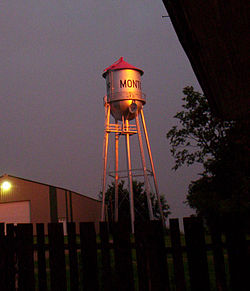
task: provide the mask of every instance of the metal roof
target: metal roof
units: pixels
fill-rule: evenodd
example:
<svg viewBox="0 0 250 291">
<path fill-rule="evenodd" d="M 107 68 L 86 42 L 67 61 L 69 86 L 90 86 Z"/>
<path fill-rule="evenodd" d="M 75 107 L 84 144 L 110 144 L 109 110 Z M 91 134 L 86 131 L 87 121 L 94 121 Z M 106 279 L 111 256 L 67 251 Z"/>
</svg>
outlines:
<svg viewBox="0 0 250 291">
<path fill-rule="evenodd" d="M 143 75 L 144 71 L 130 64 L 125 61 L 124 61 L 123 57 L 119 57 L 121 58 L 119 59 L 114 63 L 108 67 L 104 69 L 103 77 L 105 78 L 106 75 L 109 70 L 115 70 L 130 69 L 139 71 L 141 75 Z"/>
</svg>

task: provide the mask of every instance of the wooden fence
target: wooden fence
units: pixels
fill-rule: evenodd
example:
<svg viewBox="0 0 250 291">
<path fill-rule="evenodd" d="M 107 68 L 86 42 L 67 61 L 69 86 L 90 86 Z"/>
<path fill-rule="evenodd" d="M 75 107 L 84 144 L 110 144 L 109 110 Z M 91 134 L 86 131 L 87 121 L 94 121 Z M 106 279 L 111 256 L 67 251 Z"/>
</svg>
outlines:
<svg viewBox="0 0 250 291">
<path fill-rule="evenodd" d="M 68 223 L 66 238 L 63 232 L 63 225 L 54 223 L 48 224 L 48 236 L 44 236 L 44 224 L 36 224 L 36 236 L 33 236 L 33 224 L 7 225 L 7 235 L 4 235 L 4 225 L 0 223 L 0 290 L 4 291 L 21 290 L 25 291 L 34 290 L 81 290 L 94 291 L 98 290 L 111 291 L 170 291 L 203 291 L 216 290 L 221 291 L 230 290 L 235 291 L 250 290 L 249 285 L 250 278 L 249 265 L 249 242 L 239 226 L 232 224 L 223 237 L 216 226 L 209 237 L 211 241 L 207 243 L 208 237 L 205 233 L 201 220 L 194 218 L 184 218 L 184 235 L 180 233 L 179 223 L 178 219 L 170 219 L 170 227 L 167 234 L 163 232 L 162 225 L 156 221 L 135 225 L 135 234 L 131 235 L 124 225 L 115 224 L 112 229 L 112 236 L 108 231 L 107 223 L 100 223 L 100 233 L 96 236 L 94 223 L 80 223 L 80 235 L 76 234 L 76 223 Z"/>
</svg>

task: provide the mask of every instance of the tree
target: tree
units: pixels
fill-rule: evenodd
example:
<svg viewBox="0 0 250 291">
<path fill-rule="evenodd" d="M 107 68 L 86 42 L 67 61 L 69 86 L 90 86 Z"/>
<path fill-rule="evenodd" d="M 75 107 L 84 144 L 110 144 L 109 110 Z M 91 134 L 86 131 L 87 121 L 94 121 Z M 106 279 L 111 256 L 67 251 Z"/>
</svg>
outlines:
<svg viewBox="0 0 250 291">
<path fill-rule="evenodd" d="M 223 121 L 213 116 L 206 98 L 200 93 L 194 91 L 193 87 L 186 87 L 182 90 L 185 96 L 182 100 L 186 102 L 181 106 L 185 109 L 176 114 L 174 118 L 178 119 L 180 126 L 173 126 L 167 134 L 167 138 L 170 139 L 171 148 L 171 152 L 175 160 L 175 165 L 173 169 L 177 170 L 181 166 L 185 164 L 189 166 L 196 162 L 203 164 L 205 170 L 208 170 L 207 166 L 208 166 L 210 162 L 216 160 L 223 150 L 228 145 L 227 136 L 228 138 L 228 133 L 234 125 L 234 121 Z"/>
<path fill-rule="evenodd" d="M 190 183 L 187 198 L 187 202 L 190 207 L 196 209 L 198 214 L 208 219 L 217 218 L 232 212 L 242 215 L 248 215 L 250 208 L 248 163 L 249 161 L 249 136 L 248 131 L 249 127 L 248 122 L 226 121 L 220 119 L 214 116 L 204 95 L 194 91 L 193 87 L 186 87 L 183 91 L 184 95 L 183 102 L 184 100 L 183 110 L 174 116 L 179 122 L 179 126 L 174 126 L 167 132 L 167 137 L 170 141 L 172 154 L 175 159 L 175 164 L 173 168 L 176 170 L 184 164 L 189 166 L 195 163 L 202 163 L 204 170 L 199 180 Z"/>
<path fill-rule="evenodd" d="M 135 220 L 145 221 L 149 219 L 148 207 L 147 202 L 146 194 L 144 188 L 144 183 L 133 180 L 133 185 L 134 203 L 135 215 Z M 129 195 L 129 191 L 124 187 L 125 183 L 123 180 L 118 184 L 118 193 L 119 215 L 119 220 L 126 220 L 126 221 L 130 220 L 130 210 Z M 115 203 L 115 184 L 114 182 L 110 185 L 109 185 L 105 195 L 106 203 L 108 207 L 108 215 L 109 221 L 114 221 Z M 156 219 L 160 219 L 159 205 L 155 195 L 151 193 L 151 200 L 153 211 L 154 216 Z M 162 205 L 164 217 L 167 218 L 170 213 L 170 208 L 164 196 L 161 194 L 160 198 Z M 100 193 L 100 197 L 102 197 L 102 193 Z"/>
</svg>

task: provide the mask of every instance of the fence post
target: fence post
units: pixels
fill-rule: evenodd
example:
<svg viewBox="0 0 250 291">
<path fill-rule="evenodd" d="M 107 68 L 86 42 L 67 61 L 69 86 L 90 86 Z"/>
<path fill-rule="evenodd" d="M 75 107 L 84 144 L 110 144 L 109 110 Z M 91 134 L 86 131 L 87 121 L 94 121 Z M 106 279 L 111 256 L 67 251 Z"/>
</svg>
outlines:
<svg viewBox="0 0 250 291">
<path fill-rule="evenodd" d="M 150 221 L 149 238 L 148 236 L 150 247 L 150 262 L 151 278 L 152 290 L 156 291 L 161 290 L 167 291 L 170 290 L 169 277 L 167 261 L 167 253 L 165 245 L 164 234 L 163 226 L 162 225 L 162 221 Z"/>
<path fill-rule="evenodd" d="M 115 291 L 113 283 L 113 278 L 111 268 L 110 255 L 109 236 L 108 227 L 108 223 L 106 222 L 100 222 L 100 232 L 101 244 L 102 264 L 103 269 L 102 274 L 102 279 L 104 290 L 105 291 Z"/>
<path fill-rule="evenodd" d="M 37 223 L 36 225 L 37 239 L 37 249 L 38 269 L 38 281 L 39 291 L 43 291 L 47 290 L 47 280 L 46 265 L 45 246 L 45 241 L 44 224 L 40 223 Z"/>
<path fill-rule="evenodd" d="M 72 291 L 79 290 L 79 280 L 78 261 L 77 255 L 76 236 L 76 226 L 74 222 L 68 222 L 67 225 L 68 244 L 69 252 L 70 275 L 70 290 Z"/>
<path fill-rule="evenodd" d="M 221 236 L 222 235 L 221 230 L 219 226 L 217 221 L 215 221 L 211 224 L 210 229 L 211 236 L 212 242 L 212 246 L 214 261 L 214 265 L 216 281 L 216 285 L 219 291 L 227 291 L 226 274 L 225 270 L 224 253 Z"/>
<path fill-rule="evenodd" d="M 8 246 L 6 243 L 6 238 L 4 235 L 4 223 L 0 223 L 0 278 L 1 290 L 4 291 L 8 291 L 9 289 L 8 290 L 7 272 L 7 250 Z"/>
<path fill-rule="evenodd" d="M 190 281 L 192 291 L 210 291 L 210 284 L 209 279 L 207 257 L 205 243 L 205 237 L 203 225 L 202 220 L 198 218 L 194 217 L 188 217 L 183 219 L 184 223 L 184 226 L 186 245 L 189 269 Z"/>
<path fill-rule="evenodd" d="M 80 224 L 80 230 L 81 252 L 82 262 L 83 284 L 83 290 L 90 291 L 97 291 L 98 289 L 98 280 L 97 257 L 97 247 L 96 238 L 95 227 L 94 223 L 90 222 L 83 222 L 81 223 Z"/>
<path fill-rule="evenodd" d="M 56 290 L 65 291 L 67 290 L 66 271 L 65 259 L 64 246 L 64 241 L 63 224 L 61 223 L 49 223 L 48 226 L 49 248 L 49 255 L 50 271 L 51 277 L 50 275 L 51 283 L 51 290 Z"/>
<path fill-rule="evenodd" d="M 186 284 L 184 270 L 183 259 L 183 255 L 180 237 L 179 219 L 171 219 L 169 220 L 170 226 L 171 246 L 173 255 L 174 275 L 175 281 L 176 291 L 186 291 Z"/>
<path fill-rule="evenodd" d="M 150 290 L 155 291 L 170 290 L 169 278 L 167 260 L 167 256 L 164 238 L 164 233 L 161 221 L 150 221 L 136 224 L 135 232 L 136 246 L 138 268 L 139 284 L 140 290 Z"/>
<path fill-rule="evenodd" d="M 230 280 L 232 291 L 245 291 L 249 290 L 249 278 L 250 272 L 249 259 L 249 255 L 247 250 L 247 246 L 244 227 L 245 221 L 234 216 L 230 214 L 226 221 L 226 243 L 228 254 L 229 268 L 230 276 Z"/>
<path fill-rule="evenodd" d="M 150 273 L 149 266 L 149 261 L 147 241 L 147 237 L 148 225 L 144 224 L 139 224 L 139 222 L 135 223 L 135 246 L 136 250 L 137 268 L 138 275 L 139 291 L 149 291 L 150 285 L 150 280 L 151 282 L 149 271 Z"/>
<path fill-rule="evenodd" d="M 0 223 L 0 236 L 4 236 L 4 229 L 5 223 Z"/>
<path fill-rule="evenodd" d="M 6 263 L 5 267 L 7 271 L 6 272 L 7 290 L 10 291 L 16 290 L 16 241 L 15 228 L 14 224 L 7 224 L 6 226 L 7 230 L 6 243 Z"/>
<path fill-rule="evenodd" d="M 31 290 L 29 291 L 35 290 L 34 264 L 34 258 L 33 235 L 33 224 L 18 224 L 17 227 L 16 237 L 17 241 L 17 252 L 18 274 L 18 290 L 22 291 Z"/>
<path fill-rule="evenodd" d="M 116 290 L 123 291 L 128 291 L 126 290 L 134 291 L 134 282 L 132 262 L 132 258 L 130 238 L 130 227 L 127 223 L 119 222 L 113 224 L 113 235 L 114 243 L 115 263 L 116 285 Z"/>
</svg>

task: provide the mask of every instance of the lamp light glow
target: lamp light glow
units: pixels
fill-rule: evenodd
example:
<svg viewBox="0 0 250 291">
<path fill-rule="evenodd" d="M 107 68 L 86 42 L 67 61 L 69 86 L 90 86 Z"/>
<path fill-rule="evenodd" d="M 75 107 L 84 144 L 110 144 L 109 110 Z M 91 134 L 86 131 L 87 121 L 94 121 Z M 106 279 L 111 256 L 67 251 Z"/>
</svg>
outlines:
<svg viewBox="0 0 250 291">
<path fill-rule="evenodd" d="M 2 190 L 7 191 L 11 188 L 11 183 L 8 181 L 4 181 L 1 185 Z"/>
</svg>

